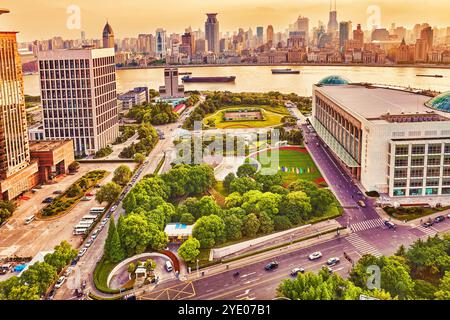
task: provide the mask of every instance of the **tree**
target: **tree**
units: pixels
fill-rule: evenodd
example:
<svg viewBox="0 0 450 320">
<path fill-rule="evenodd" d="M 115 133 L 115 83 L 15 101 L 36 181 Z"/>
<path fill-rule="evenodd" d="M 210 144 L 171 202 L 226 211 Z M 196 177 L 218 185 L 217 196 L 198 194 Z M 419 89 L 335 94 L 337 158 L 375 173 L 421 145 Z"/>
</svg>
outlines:
<svg viewBox="0 0 450 320">
<path fill-rule="evenodd" d="M 232 193 L 237 192 L 241 194 L 242 195 L 250 191 L 255 190 L 261 191 L 262 189 L 262 185 L 257 182 L 253 179 L 248 177 L 244 177 L 242 178 L 238 178 L 231 182 L 230 187 L 230 192 Z"/>
<path fill-rule="evenodd" d="M 256 215 L 252 213 L 252 214 L 247 215 L 244 219 L 243 226 L 243 233 L 248 237 L 255 237 L 258 233 L 261 224 Z"/>
<path fill-rule="evenodd" d="M 169 242 L 168 236 L 167 235 L 164 231 L 160 230 L 158 226 L 150 222 L 149 227 L 149 232 L 151 236 L 150 238 L 149 245 L 151 249 L 155 251 L 159 251 L 163 250 L 168 247 L 167 246 Z"/>
<path fill-rule="evenodd" d="M 71 186 L 69 190 L 67 192 L 67 196 L 71 198 L 74 198 L 79 196 L 82 195 L 83 191 L 80 186 L 75 184 L 76 185 Z"/>
<path fill-rule="evenodd" d="M 276 231 L 284 231 L 289 229 L 292 228 L 292 225 L 288 217 L 284 216 L 275 216 L 274 219 L 274 227 Z"/>
<path fill-rule="evenodd" d="M 123 207 L 127 213 L 131 213 L 132 212 L 136 209 L 137 205 L 136 199 L 134 193 L 132 192 L 130 192 L 125 198 L 123 202 Z"/>
<path fill-rule="evenodd" d="M 121 165 L 114 171 L 114 175 L 113 180 L 114 182 L 121 186 L 125 186 L 131 179 L 132 173 L 131 169 L 127 166 L 125 165 Z"/>
<path fill-rule="evenodd" d="M 156 269 L 156 263 L 155 261 L 151 259 L 147 259 L 145 263 L 144 262 L 144 267 L 148 270 L 152 271 Z"/>
<path fill-rule="evenodd" d="M 146 156 L 141 153 L 136 153 L 134 157 L 134 161 L 139 164 L 141 164 L 145 162 Z"/>
<path fill-rule="evenodd" d="M 239 178 L 248 177 L 253 178 L 255 175 L 257 171 L 257 169 L 252 165 L 248 164 L 244 164 L 238 168 L 237 173 L 237 177 Z"/>
<path fill-rule="evenodd" d="M 136 270 L 136 265 L 134 263 L 130 263 L 127 270 L 129 272 L 127 273 L 133 274 Z"/>
<path fill-rule="evenodd" d="M 438 300 L 450 300 L 450 271 L 446 271 L 444 276 L 441 280 L 440 282 L 439 289 L 435 294 L 435 298 Z"/>
<path fill-rule="evenodd" d="M 21 282 L 26 284 L 31 287 L 36 287 L 40 296 L 45 293 L 50 286 L 58 277 L 56 268 L 52 266 L 45 262 L 37 262 L 32 265 L 22 274 L 21 278 Z"/>
<path fill-rule="evenodd" d="M 12 214 L 6 209 L 1 208 L 0 211 L 0 224 L 5 221 L 10 217 L 11 217 Z"/>
<path fill-rule="evenodd" d="M 236 215 L 232 214 L 230 215 L 226 215 L 223 219 L 223 220 L 225 224 L 225 235 L 227 240 L 233 241 L 238 240 L 242 238 L 242 230 L 243 224 L 242 220 L 237 217 Z"/>
<path fill-rule="evenodd" d="M 187 225 L 191 225 L 195 223 L 195 218 L 192 214 L 188 213 L 183 213 L 185 214 L 182 214 L 180 219 L 180 223 Z"/>
<path fill-rule="evenodd" d="M 259 232 L 262 234 L 267 234 L 273 232 L 274 228 L 274 223 L 270 216 L 267 213 L 263 212 L 259 214 L 259 219 L 260 225 Z"/>
<path fill-rule="evenodd" d="M 127 254 L 127 256 L 134 256 L 132 255 L 143 253 L 149 244 L 152 239 L 151 230 L 149 224 L 145 218 L 140 215 L 136 214 L 131 214 L 125 217 L 124 217 L 118 227 L 118 230 L 123 247 Z M 159 231 L 157 227 L 152 229 Z"/>
<path fill-rule="evenodd" d="M 193 237 L 197 239 L 201 243 L 201 248 L 212 248 L 217 244 L 223 241 L 225 237 L 225 225 L 223 221 L 219 216 L 215 215 L 208 215 L 200 218 L 195 225 L 193 231 Z"/>
<path fill-rule="evenodd" d="M 105 247 L 104 249 L 106 258 L 112 262 L 118 262 L 122 261 L 125 257 L 125 252 L 121 246 L 119 234 L 116 227 L 114 219 L 111 219 L 107 238 L 105 242 Z"/>
<path fill-rule="evenodd" d="M 223 185 L 225 189 L 225 190 L 229 191 L 231 183 L 236 179 L 236 177 L 234 173 L 230 173 L 224 178 Z"/>
<path fill-rule="evenodd" d="M 181 245 L 178 251 L 179 256 L 185 261 L 188 262 L 195 262 L 200 253 L 200 242 L 196 239 L 191 237 Z"/>
<path fill-rule="evenodd" d="M 263 191 L 265 192 L 270 191 L 272 187 L 279 186 L 281 187 L 282 183 L 283 185 L 283 180 L 281 174 L 277 173 L 273 175 L 265 175 L 258 173 L 255 176 L 255 180 L 262 185 Z"/>
<path fill-rule="evenodd" d="M 61 241 L 60 245 L 56 246 L 54 252 L 45 256 L 44 259 L 45 262 L 54 267 L 55 267 L 58 273 L 74 259 L 78 254 L 77 250 L 73 249 L 70 244 L 66 241 Z"/>
<path fill-rule="evenodd" d="M 114 182 L 110 182 L 100 188 L 96 195 L 96 201 L 100 203 L 106 202 L 109 204 L 113 203 L 119 196 L 121 194 L 122 190 L 122 189 L 118 184 Z"/>
<path fill-rule="evenodd" d="M 286 215 L 289 219 L 293 225 L 296 225 L 303 221 L 307 221 L 310 216 L 311 210 L 312 212 L 312 207 L 310 203 L 310 199 L 305 192 L 299 191 L 294 191 L 287 195 L 282 203 L 281 210 L 282 214 Z"/>
</svg>

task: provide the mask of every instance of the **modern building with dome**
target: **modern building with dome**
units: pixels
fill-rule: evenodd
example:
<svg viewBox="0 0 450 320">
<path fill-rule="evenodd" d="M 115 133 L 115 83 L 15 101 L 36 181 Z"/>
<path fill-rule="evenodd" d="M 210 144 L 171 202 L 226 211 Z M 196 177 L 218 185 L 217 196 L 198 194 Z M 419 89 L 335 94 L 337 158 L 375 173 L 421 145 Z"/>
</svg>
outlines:
<svg viewBox="0 0 450 320">
<path fill-rule="evenodd" d="M 313 110 L 311 122 L 318 135 L 329 148 L 342 165 L 343 169 L 352 174 L 367 191 L 376 191 L 399 200 L 403 197 L 409 197 L 408 201 L 423 203 L 424 197 L 447 196 L 450 204 L 450 92 L 433 97 L 421 90 L 403 89 L 396 87 L 373 85 L 365 83 L 352 83 L 348 80 L 338 76 L 330 76 L 313 86 Z"/>
<path fill-rule="evenodd" d="M 103 48 L 115 48 L 114 35 L 113 29 L 112 28 L 109 23 L 110 22 L 107 22 L 103 30 L 102 39 L 103 37 Z"/>
</svg>

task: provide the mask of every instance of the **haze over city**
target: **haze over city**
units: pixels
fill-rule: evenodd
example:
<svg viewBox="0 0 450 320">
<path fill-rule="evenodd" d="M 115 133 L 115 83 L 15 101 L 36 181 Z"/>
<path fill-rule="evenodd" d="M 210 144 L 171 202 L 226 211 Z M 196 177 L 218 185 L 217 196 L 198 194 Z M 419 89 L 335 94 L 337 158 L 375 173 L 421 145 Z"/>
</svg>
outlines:
<svg viewBox="0 0 450 320">
<path fill-rule="evenodd" d="M 272 1 L 268 0 L 224 0 L 210 1 L 192 0 L 181 3 L 177 0 L 157 1 L 136 0 L 132 2 L 121 0 L 117 1 L 57 0 L 4 0 L 1 5 L 10 9 L 12 13 L 0 21 L 0 29 L 12 29 L 21 31 L 18 37 L 19 42 L 46 38 L 58 35 L 67 38 L 79 38 L 80 30 L 68 30 L 66 26 L 68 5 L 78 5 L 81 9 L 82 28 L 88 37 L 96 37 L 107 19 L 114 25 L 117 36 L 122 37 L 134 36 L 139 33 L 152 32 L 160 26 L 171 32 L 182 32 L 188 25 L 195 29 L 203 26 L 205 12 L 219 12 L 222 32 L 234 31 L 240 27 L 245 28 L 272 24 L 276 30 L 282 31 L 301 14 L 310 18 L 311 24 L 316 25 L 319 20 L 326 22 L 328 18 L 329 0 L 307 0 L 303 1 L 289 0 Z M 356 1 L 340 0 L 336 2 L 339 21 L 349 20 L 366 25 L 368 15 L 366 10 L 371 4 L 381 7 L 381 24 L 388 27 L 392 22 L 409 27 L 422 20 L 433 26 L 445 26 L 448 21 L 448 13 L 450 9 L 450 2 L 438 0 L 399 0 L 395 1 L 379 0 L 375 1 L 363 0 Z"/>
</svg>

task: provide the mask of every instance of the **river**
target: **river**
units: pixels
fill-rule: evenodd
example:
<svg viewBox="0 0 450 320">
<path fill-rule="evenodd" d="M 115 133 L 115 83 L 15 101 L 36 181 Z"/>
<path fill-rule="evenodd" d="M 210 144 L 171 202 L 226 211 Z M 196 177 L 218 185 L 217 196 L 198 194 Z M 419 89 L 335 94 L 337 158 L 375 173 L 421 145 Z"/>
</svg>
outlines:
<svg viewBox="0 0 450 320">
<path fill-rule="evenodd" d="M 192 72 L 192 76 L 236 76 L 236 83 L 185 83 L 186 90 L 214 90 L 238 92 L 256 92 L 279 91 L 285 93 L 293 92 L 303 96 L 310 96 L 312 92 L 312 85 L 328 75 L 340 75 L 347 78 L 353 82 L 364 82 L 394 85 L 424 89 L 430 89 L 443 92 L 450 90 L 450 69 L 399 67 L 374 67 L 352 66 L 294 66 L 290 68 L 301 71 L 300 75 L 291 74 L 279 75 L 272 75 L 271 70 L 275 66 L 231 66 L 227 67 L 202 67 L 182 68 L 180 72 Z M 137 86 L 147 86 L 152 89 L 157 89 L 164 83 L 163 68 L 141 69 L 117 70 L 117 82 L 118 92 L 124 92 Z M 35 96 L 40 95 L 39 88 L 39 75 L 26 75 L 24 79 L 24 89 L 26 94 Z M 416 74 L 442 74 L 444 78 L 424 77 L 417 77 Z"/>
</svg>

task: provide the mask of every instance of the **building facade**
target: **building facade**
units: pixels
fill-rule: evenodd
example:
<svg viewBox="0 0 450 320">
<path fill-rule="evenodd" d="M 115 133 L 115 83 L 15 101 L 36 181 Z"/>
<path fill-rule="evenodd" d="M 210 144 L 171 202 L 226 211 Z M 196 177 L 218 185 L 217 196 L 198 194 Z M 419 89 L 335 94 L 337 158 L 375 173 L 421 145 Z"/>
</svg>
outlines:
<svg viewBox="0 0 450 320">
<path fill-rule="evenodd" d="M 105 147 L 116 139 L 119 134 L 115 62 L 114 48 L 100 49 L 85 48 L 76 50 L 65 50 L 41 52 L 38 56 L 39 64 L 41 95 L 45 133 L 45 138 L 53 140 L 74 139 L 75 155 L 90 155 Z"/>
<path fill-rule="evenodd" d="M 114 33 L 112 28 L 109 24 L 108 22 L 107 22 L 104 28 L 102 36 L 103 42 L 103 48 L 115 48 Z"/>
<path fill-rule="evenodd" d="M 184 85 L 179 84 L 179 78 L 178 68 L 165 68 L 164 73 L 165 85 L 160 87 L 159 91 L 161 98 L 165 99 L 169 99 L 180 98 L 184 97 Z"/>
<path fill-rule="evenodd" d="M 219 33 L 219 22 L 217 19 L 217 13 L 208 13 L 207 15 L 207 19 L 205 23 L 205 37 L 208 44 L 208 50 L 214 53 L 219 53 L 220 51 L 220 45 L 219 40 L 220 42 Z"/>
<path fill-rule="evenodd" d="M 351 84 L 344 79 L 336 77 L 334 81 L 329 79 L 313 87 L 313 125 L 318 134 L 346 170 L 359 180 L 367 191 L 374 190 L 392 197 L 450 196 L 450 94 L 444 94 L 434 99 L 418 91 L 409 91 L 363 84 Z"/>
</svg>

